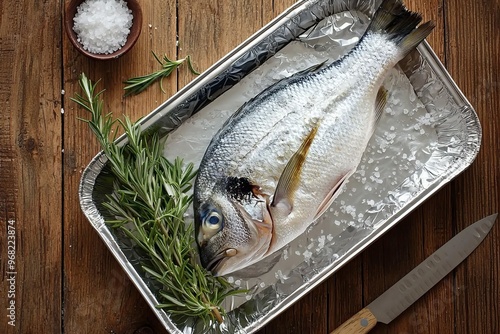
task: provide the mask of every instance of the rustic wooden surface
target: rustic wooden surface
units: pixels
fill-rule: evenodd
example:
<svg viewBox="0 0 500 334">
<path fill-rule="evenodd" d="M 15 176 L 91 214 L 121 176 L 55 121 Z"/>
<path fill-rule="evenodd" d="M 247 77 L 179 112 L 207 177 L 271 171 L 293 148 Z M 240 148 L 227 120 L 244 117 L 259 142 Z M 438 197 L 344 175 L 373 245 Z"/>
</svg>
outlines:
<svg viewBox="0 0 500 334">
<path fill-rule="evenodd" d="M 0 333 L 166 333 L 158 321 L 81 213 L 77 192 L 81 172 L 99 148 L 86 127 L 76 119 L 86 115 L 68 99 L 76 93 L 78 75 L 83 71 L 92 79 L 101 79 L 101 87 L 105 88 L 106 109 L 118 115 L 122 113 L 136 119 L 149 112 L 195 77 L 184 68 L 164 82 L 165 94 L 155 85 L 139 96 L 123 99 L 122 80 L 152 71 L 157 65 L 150 55 L 150 50 L 173 57 L 192 55 L 196 68 L 204 70 L 292 4 L 295 0 L 269 0 L 141 1 L 144 16 L 143 31 L 138 42 L 131 52 L 118 60 L 103 62 L 89 60 L 74 50 L 62 28 L 64 1 L 1 0 L 0 5 L 0 220 L 2 226 L 0 233 Z M 478 114 L 483 127 L 482 149 L 470 168 L 441 190 L 355 259 L 265 327 L 258 333 L 328 333 L 369 303 L 464 227 L 485 216 L 499 211 L 500 90 L 499 25 L 500 1 L 412 0 L 406 4 L 438 24 L 428 40 Z M 373 333 L 481 333 L 500 334 L 500 225 L 497 223 L 490 235 L 468 259 L 427 294 L 389 325 L 377 325 Z M 9 221 L 15 229 L 15 298 L 8 297 L 10 288 L 7 245 Z M 15 327 L 8 324 L 9 300 L 15 300 Z"/>
</svg>

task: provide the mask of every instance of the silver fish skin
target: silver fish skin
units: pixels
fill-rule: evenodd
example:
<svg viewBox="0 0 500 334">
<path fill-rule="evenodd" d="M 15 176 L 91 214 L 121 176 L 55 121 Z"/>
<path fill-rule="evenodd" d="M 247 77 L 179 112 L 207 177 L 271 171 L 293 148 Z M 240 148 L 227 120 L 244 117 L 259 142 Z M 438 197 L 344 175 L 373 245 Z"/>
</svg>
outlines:
<svg viewBox="0 0 500 334">
<path fill-rule="evenodd" d="M 431 32 L 433 25 L 430 21 L 417 28 L 421 20 L 420 15 L 407 10 L 399 0 L 384 0 L 367 30 L 355 48 L 344 57 L 330 65 L 319 69 L 311 68 L 279 82 L 266 90 L 240 108 L 225 124 L 214 137 L 206 151 L 199 168 L 194 195 L 195 227 L 202 265 L 216 275 L 225 275 L 255 263 L 278 250 L 304 232 L 329 206 L 337 195 L 342 185 L 357 168 L 385 104 L 386 92 L 381 86 L 388 71 Z"/>
</svg>

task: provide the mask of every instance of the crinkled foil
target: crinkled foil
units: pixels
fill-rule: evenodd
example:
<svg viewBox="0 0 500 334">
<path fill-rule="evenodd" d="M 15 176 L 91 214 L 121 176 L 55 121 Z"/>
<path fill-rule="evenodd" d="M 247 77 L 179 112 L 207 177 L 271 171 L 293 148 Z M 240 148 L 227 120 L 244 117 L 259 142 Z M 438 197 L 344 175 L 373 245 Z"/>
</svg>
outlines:
<svg viewBox="0 0 500 334">
<path fill-rule="evenodd" d="M 112 190 L 112 179 L 107 170 L 105 156 L 100 152 L 83 172 L 79 193 L 82 210 L 168 331 L 175 333 L 253 333 L 340 268 L 435 192 L 472 163 L 480 147 L 481 129 L 475 112 L 443 67 L 427 43 L 423 43 L 390 72 L 384 83 L 390 94 L 384 114 L 356 172 L 327 212 L 305 233 L 272 257 L 250 268 L 233 274 L 227 278 L 234 286 L 250 289 L 247 295 L 228 298 L 223 305 L 228 312 L 224 324 L 207 329 L 195 319 L 177 324 L 165 311 L 154 308 L 158 303 L 154 295 L 159 287 L 143 276 L 139 266 L 140 258 L 127 238 L 109 229 L 104 223 L 106 212 L 101 204 Z M 332 62 L 351 49 L 363 34 L 379 1 L 316 1 L 300 1 L 265 27 L 142 120 L 143 130 L 169 134 L 165 149 L 166 157 L 180 156 L 198 166 L 209 141 L 225 120 L 244 103 L 273 83 L 298 71 L 325 61 Z"/>
</svg>

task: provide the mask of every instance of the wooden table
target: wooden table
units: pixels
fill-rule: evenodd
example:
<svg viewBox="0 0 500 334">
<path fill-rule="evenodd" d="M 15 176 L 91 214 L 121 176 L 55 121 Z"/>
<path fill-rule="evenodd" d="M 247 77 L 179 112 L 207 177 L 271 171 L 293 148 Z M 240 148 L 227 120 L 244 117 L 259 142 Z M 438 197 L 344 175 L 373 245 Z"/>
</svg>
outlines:
<svg viewBox="0 0 500 334">
<path fill-rule="evenodd" d="M 1 279 L 0 286 L 0 333 L 166 333 L 158 321 L 80 211 L 77 190 L 82 171 L 100 148 L 85 125 L 76 119 L 86 114 L 69 99 L 78 91 L 77 78 L 82 71 L 94 80 L 101 79 L 100 87 L 105 88 L 105 109 L 118 116 L 123 113 L 135 119 L 148 113 L 195 77 L 184 67 L 164 81 L 165 95 L 156 84 L 139 96 L 123 98 L 123 80 L 159 68 L 149 51 L 178 58 L 191 55 L 197 69 L 204 70 L 293 3 L 293 0 L 212 0 L 142 1 L 144 18 L 141 38 L 131 52 L 118 60 L 103 62 L 89 60 L 73 48 L 62 28 L 62 10 L 68 1 L 52 1 L 2 0 L 0 4 L 0 219 L 2 225 L 0 236 Z M 477 111 L 483 127 L 482 150 L 470 168 L 441 190 L 355 259 L 264 328 L 258 333 L 328 333 L 379 295 L 459 231 L 480 218 L 499 211 L 500 88 L 498 75 L 500 71 L 499 0 L 472 1 L 444 0 L 406 1 L 409 8 L 422 12 L 425 19 L 433 19 L 438 26 L 429 38 L 429 42 Z M 377 326 L 373 333 L 490 333 L 500 333 L 500 224 L 497 223 L 490 235 L 466 261 L 391 324 Z M 15 228 L 15 298 L 8 297 L 11 278 L 7 264 L 8 224 Z M 8 309 L 10 300 L 15 300 L 15 327 L 9 326 Z"/>
</svg>

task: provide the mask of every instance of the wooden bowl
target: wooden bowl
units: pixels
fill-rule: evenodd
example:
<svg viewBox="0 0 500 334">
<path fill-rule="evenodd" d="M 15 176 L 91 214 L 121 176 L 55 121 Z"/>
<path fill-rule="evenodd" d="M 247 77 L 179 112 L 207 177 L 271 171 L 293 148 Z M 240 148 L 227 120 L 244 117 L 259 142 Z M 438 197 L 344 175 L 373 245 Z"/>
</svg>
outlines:
<svg viewBox="0 0 500 334">
<path fill-rule="evenodd" d="M 136 42 L 141 32 L 142 26 L 142 11 L 137 0 L 125 0 L 129 9 L 132 11 L 133 19 L 129 35 L 127 36 L 127 40 L 124 46 L 112 53 L 108 54 L 104 54 L 92 53 L 84 49 L 77 39 L 77 35 L 72 28 L 74 24 L 73 19 L 77 11 L 77 7 L 86 0 L 71 0 L 65 8 L 65 30 L 71 42 L 79 52 L 93 59 L 102 60 L 115 59 L 121 56 L 130 50 Z"/>
</svg>

